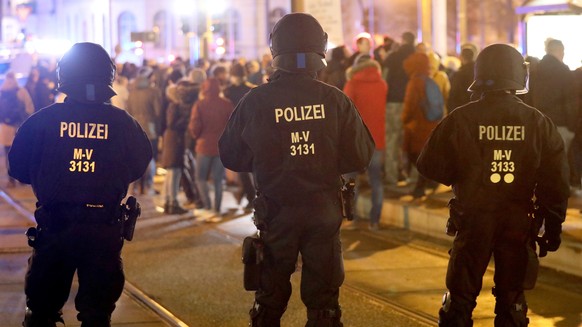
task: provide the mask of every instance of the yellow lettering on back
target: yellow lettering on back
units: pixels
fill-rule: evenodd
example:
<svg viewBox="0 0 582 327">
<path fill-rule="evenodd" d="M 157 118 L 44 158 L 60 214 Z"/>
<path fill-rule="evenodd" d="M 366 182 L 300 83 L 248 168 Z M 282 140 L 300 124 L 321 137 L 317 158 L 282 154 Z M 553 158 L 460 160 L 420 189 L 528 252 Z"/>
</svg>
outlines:
<svg viewBox="0 0 582 327">
<path fill-rule="evenodd" d="M 68 124 L 65 122 L 61 122 L 60 125 L 60 137 L 63 138 L 64 136 L 65 131 L 67 130 Z"/>
<path fill-rule="evenodd" d="M 83 157 L 83 149 L 75 148 L 74 147 L 73 159 L 77 160 L 81 160 Z"/>
<path fill-rule="evenodd" d="M 94 150 L 92 149 L 85 149 L 85 156 L 87 160 L 91 160 L 92 154 Z"/>
</svg>

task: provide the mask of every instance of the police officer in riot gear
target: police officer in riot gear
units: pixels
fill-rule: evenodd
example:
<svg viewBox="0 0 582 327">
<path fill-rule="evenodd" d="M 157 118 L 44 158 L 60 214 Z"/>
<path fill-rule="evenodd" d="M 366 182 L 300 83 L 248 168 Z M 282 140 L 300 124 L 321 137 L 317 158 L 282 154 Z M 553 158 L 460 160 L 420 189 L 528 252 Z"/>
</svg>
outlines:
<svg viewBox="0 0 582 327">
<path fill-rule="evenodd" d="M 52 327 L 63 321 L 61 309 L 67 300 L 75 271 L 78 275 L 79 289 L 75 301 L 82 327 L 110 327 L 110 318 L 124 285 L 124 275 L 120 256 L 123 243 L 122 234 L 122 210 L 120 204 L 127 192 L 129 183 L 139 178 L 145 170 L 152 156 L 151 145 L 138 123 L 123 110 L 112 106 L 109 99 L 116 94 L 111 87 L 115 74 L 115 66 L 108 54 L 101 46 L 91 43 L 76 43 L 58 62 L 58 90 L 68 95 L 63 103 L 53 104 L 30 117 L 19 129 L 9 155 L 9 174 L 23 183 L 31 184 L 38 201 L 35 213 L 37 227 L 27 233 L 33 250 L 25 280 L 25 291 L 27 308 L 23 325 L 27 327 Z"/>
<path fill-rule="evenodd" d="M 375 145 L 352 102 L 338 89 L 316 80 L 316 72 L 324 68 L 327 35 L 314 17 L 303 12 L 285 15 L 274 27 L 271 36 L 271 49 L 275 71 L 268 83 L 254 88 L 240 101 L 230 119 L 219 143 L 220 156 L 226 168 L 239 172 L 253 172 L 258 194 L 255 204 L 255 223 L 260 231 L 265 250 L 260 275 L 260 284 L 255 295 L 255 303 L 250 312 L 252 326 L 280 327 L 280 319 L 286 308 L 291 292 L 290 276 L 295 271 L 299 252 L 302 260 L 301 298 L 307 308 L 307 326 L 342 326 L 338 297 L 344 274 L 339 233 L 342 215 L 338 192 L 341 186 L 340 176 L 345 173 L 362 170 L 369 164 Z"/>
<path fill-rule="evenodd" d="M 446 185 L 452 185 L 455 197 L 450 203 L 451 215 L 449 230 L 455 237 L 452 247 L 446 280 L 448 290 L 443 299 L 443 306 L 439 312 L 439 326 L 472 326 L 472 313 L 482 286 L 482 278 L 492 254 L 495 260 L 494 293 L 496 298 L 495 315 L 495 326 L 528 326 L 528 320 L 524 289 L 533 288 L 537 272 L 537 259 L 534 242 L 538 240 L 541 256 L 546 251 L 556 251 L 560 244 L 561 225 L 564 221 L 569 193 L 568 170 L 563 141 L 551 120 L 534 108 L 523 103 L 515 94 L 527 92 L 528 69 L 521 54 L 509 45 L 495 44 L 485 48 L 476 58 L 475 79 L 469 90 L 479 95 L 477 100 L 457 108 L 436 127 L 418 160 L 418 171 L 425 176 Z M 538 233 L 543 222 L 546 232 L 539 238 Z"/>
</svg>

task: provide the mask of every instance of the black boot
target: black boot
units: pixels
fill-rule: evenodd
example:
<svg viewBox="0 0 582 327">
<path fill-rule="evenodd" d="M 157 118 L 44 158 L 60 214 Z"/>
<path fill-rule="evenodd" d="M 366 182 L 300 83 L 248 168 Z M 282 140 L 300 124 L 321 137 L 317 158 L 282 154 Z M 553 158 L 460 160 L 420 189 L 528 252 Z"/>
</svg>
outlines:
<svg viewBox="0 0 582 327">
<path fill-rule="evenodd" d="M 270 309 L 255 302 L 252 309 L 249 311 L 250 319 L 249 327 L 280 327 L 280 320 L 282 316 L 286 309 L 280 310 L 276 310 Z"/>
<path fill-rule="evenodd" d="M 342 312 L 340 307 L 333 309 L 307 309 L 307 316 L 308 320 L 306 326 L 307 327 L 343 327 L 343 323 L 341 322 L 341 318 Z"/>
<path fill-rule="evenodd" d="M 57 327 L 57 323 L 64 325 L 64 321 L 62 317 L 62 312 L 58 312 L 52 315 L 47 315 L 35 314 L 28 308 L 26 308 L 24 322 L 23 320 L 22 326 L 27 327 Z"/>
<path fill-rule="evenodd" d="M 177 202 L 174 202 L 170 204 L 167 204 L 167 209 L 165 206 L 164 211 L 164 212 L 168 214 L 174 214 L 179 215 L 187 213 L 188 211 L 180 206 Z"/>
</svg>

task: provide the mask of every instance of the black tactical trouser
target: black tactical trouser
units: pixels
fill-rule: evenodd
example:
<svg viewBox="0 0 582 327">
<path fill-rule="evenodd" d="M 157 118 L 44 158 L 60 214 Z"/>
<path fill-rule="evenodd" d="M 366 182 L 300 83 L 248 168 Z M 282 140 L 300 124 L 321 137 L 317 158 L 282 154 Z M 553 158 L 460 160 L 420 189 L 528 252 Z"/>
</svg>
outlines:
<svg viewBox="0 0 582 327">
<path fill-rule="evenodd" d="M 292 291 L 290 279 L 291 274 L 295 272 L 299 253 L 302 259 L 301 298 L 308 310 L 339 310 L 339 289 L 344 279 L 344 273 L 339 230 L 342 218 L 339 201 L 335 196 L 321 201 L 312 202 L 308 200 L 303 204 L 295 206 L 281 206 L 276 215 L 268 221 L 268 232 L 263 235 L 265 243 L 265 259 L 261 276 L 261 290 L 256 292 L 255 299 L 265 312 L 266 319 L 261 321 L 257 326 L 279 326 L 279 321 L 285 310 Z M 327 323 L 319 324 L 310 320 L 308 326 L 327 326 Z M 339 316 L 335 319 L 339 324 Z"/>
<path fill-rule="evenodd" d="M 34 215 L 42 215 L 43 228 L 31 257 L 25 279 L 26 304 L 36 321 L 46 317 L 58 317 L 62 308 L 68 299 L 75 271 L 77 272 L 79 288 L 74 303 L 79 313 L 77 317 L 82 323 L 81 327 L 109 327 L 111 315 L 122 292 L 124 283 L 124 275 L 122 266 L 121 253 L 123 242 L 121 235 L 120 223 L 114 221 L 111 214 L 101 209 L 88 209 L 81 212 L 77 210 L 73 215 L 66 213 L 67 209 L 63 207 L 58 214 L 48 214 L 40 209 Z"/>
<path fill-rule="evenodd" d="M 495 326 L 523 326 L 519 324 L 506 324 L 500 322 L 513 320 L 507 317 L 515 315 L 516 306 L 525 305 L 525 298 L 523 294 L 523 288 L 528 260 L 527 244 L 530 230 L 530 219 L 525 211 L 520 209 L 509 210 L 492 213 L 483 212 L 477 213 L 467 213 L 461 216 L 459 230 L 450 253 L 450 257 L 446 279 L 446 285 L 450 292 L 452 301 L 449 309 L 446 313 L 441 309 L 439 326 L 472 326 L 472 312 L 476 305 L 476 299 L 482 287 L 482 279 L 493 254 L 495 264 L 494 282 L 497 306 L 495 312 L 497 316 Z M 526 321 L 526 314 L 527 308 L 516 315 L 520 315 L 519 320 Z"/>
</svg>

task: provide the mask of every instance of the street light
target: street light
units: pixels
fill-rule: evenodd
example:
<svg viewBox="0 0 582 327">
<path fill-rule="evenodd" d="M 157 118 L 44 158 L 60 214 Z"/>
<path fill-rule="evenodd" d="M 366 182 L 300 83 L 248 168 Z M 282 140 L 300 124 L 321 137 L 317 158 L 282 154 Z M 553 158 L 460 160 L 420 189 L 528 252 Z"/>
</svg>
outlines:
<svg viewBox="0 0 582 327">
<path fill-rule="evenodd" d="M 181 20 L 181 30 L 184 36 L 184 43 L 190 63 L 194 63 L 199 57 L 199 49 L 197 33 L 195 32 L 197 28 L 196 13 L 198 10 L 197 1 L 191 0 L 174 0 L 173 5 L 173 15 Z"/>
<path fill-rule="evenodd" d="M 190 21 L 190 27 L 186 33 L 188 52 L 191 63 L 195 61 L 200 57 L 209 58 L 210 54 L 210 48 L 213 38 L 212 17 L 217 14 L 224 12 L 227 3 L 223 0 L 174 0 L 174 13 L 178 16 L 183 17 L 186 12 Z M 198 29 L 197 12 L 203 14 L 204 20 L 204 31 L 199 35 Z"/>
<path fill-rule="evenodd" d="M 224 13 L 226 6 L 226 2 L 223 0 L 201 0 L 201 10 L 204 12 L 206 27 L 202 37 L 203 47 L 203 56 L 208 59 L 210 55 L 210 47 L 213 42 L 214 30 L 212 24 L 212 17 Z M 223 54 L 222 52 L 217 54 Z"/>
</svg>

